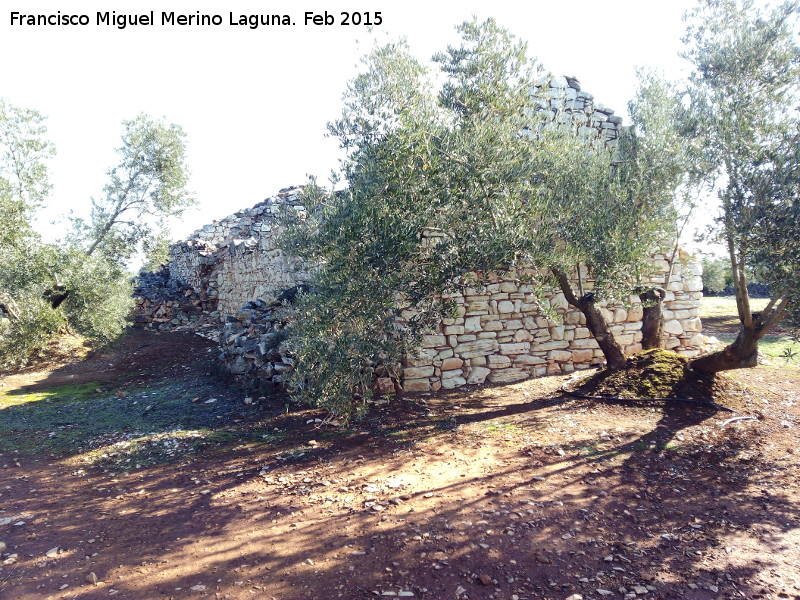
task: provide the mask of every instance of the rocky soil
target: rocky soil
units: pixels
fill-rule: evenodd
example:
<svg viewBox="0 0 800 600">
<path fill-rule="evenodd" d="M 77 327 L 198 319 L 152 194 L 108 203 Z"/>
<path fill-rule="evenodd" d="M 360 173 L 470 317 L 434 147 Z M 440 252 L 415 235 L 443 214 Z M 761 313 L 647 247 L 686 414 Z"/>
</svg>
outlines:
<svg viewBox="0 0 800 600">
<path fill-rule="evenodd" d="M 0 408 L 0 424 L 25 423 L 37 443 L 28 444 L 10 427 L 0 451 L 0 596 L 3 600 L 200 598 L 308 600 L 388 598 L 465 599 L 667 599 L 800 598 L 800 535 L 798 447 L 800 370 L 772 365 L 730 376 L 717 401 L 739 412 L 735 414 L 697 405 L 606 402 L 572 398 L 560 391 L 567 376 L 546 377 L 514 384 L 419 395 L 372 406 L 365 421 L 347 426 L 326 423 L 324 414 L 287 405 L 283 399 L 251 397 L 217 377 L 207 362 L 209 343 L 187 333 L 137 332 L 109 353 L 97 353 L 81 362 L 2 379 L 1 392 L 35 393 L 61 383 L 99 382 L 98 397 L 82 401 L 83 412 L 71 410 L 68 423 L 37 431 L 45 406 L 39 400 Z M 97 434 L 97 421 L 110 401 L 132 420 L 129 429 Z M 72 447 L 46 445 L 71 430 Z M 180 406 L 180 419 L 165 406 Z"/>
</svg>

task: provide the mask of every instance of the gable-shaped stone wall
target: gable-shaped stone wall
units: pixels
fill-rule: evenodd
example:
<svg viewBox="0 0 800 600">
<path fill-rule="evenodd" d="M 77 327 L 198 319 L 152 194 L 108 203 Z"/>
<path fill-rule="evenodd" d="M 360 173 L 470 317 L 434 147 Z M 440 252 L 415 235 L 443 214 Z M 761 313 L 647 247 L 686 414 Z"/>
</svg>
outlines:
<svg viewBox="0 0 800 600">
<path fill-rule="evenodd" d="M 208 297 L 215 299 L 221 316 L 233 314 L 248 300 L 262 299 L 270 302 L 283 290 L 308 280 L 309 272 L 302 260 L 287 255 L 278 248 L 278 237 L 282 229 L 278 222 L 279 211 L 288 206 L 302 211 L 299 195 L 303 188 L 293 187 L 284 189 L 274 196 L 250 208 L 242 210 L 202 228 L 184 240 L 171 246 L 169 268 L 171 276 L 205 292 Z"/>
<path fill-rule="evenodd" d="M 513 381 L 532 376 L 569 372 L 601 362 L 602 354 L 586 327 L 583 314 L 568 305 L 560 291 L 533 290 L 523 271 L 489 279 L 484 286 L 455 294 L 451 298 L 458 306 L 457 317 L 445 320 L 425 337 L 419 355 L 407 358 L 402 375 L 407 391 L 447 389 L 469 384 Z M 226 362 L 237 375 L 278 382 L 292 361 L 267 342 L 279 324 L 272 321 L 269 306 L 283 290 L 308 281 L 312 267 L 278 249 L 278 239 L 282 231 L 278 216 L 286 207 L 303 211 L 299 187 L 283 189 L 276 196 L 208 225 L 171 247 L 170 277 L 187 283 L 203 297 L 213 300 L 224 324 L 220 341 Z M 595 101 L 573 78 L 545 76 L 532 88 L 532 123 L 528 133 L 532 138 L 542 128 L 564 128 L 582 136 L 599 138 L 612 148 L 617 145 L 622 119 Z M 704 342 L 698 313 L 702 287 L 700 265 L 684 257 L 674 263 L 665 301 L 665 345 L 689 357 L 699 354 Z M 642 306 L 634 295 L 627 304 L 603 307 L 613 332 L 628 354 L 640 351 Z M 655 255 L 651 283 L 664 285 L 669 265 L 666 255 Z M 537 296 L 549 304 L 552 318 L 546 317 L 535 300 Z M 591 289 L 591 282 L 584 280 L 584 289 Z"/>
</svg>

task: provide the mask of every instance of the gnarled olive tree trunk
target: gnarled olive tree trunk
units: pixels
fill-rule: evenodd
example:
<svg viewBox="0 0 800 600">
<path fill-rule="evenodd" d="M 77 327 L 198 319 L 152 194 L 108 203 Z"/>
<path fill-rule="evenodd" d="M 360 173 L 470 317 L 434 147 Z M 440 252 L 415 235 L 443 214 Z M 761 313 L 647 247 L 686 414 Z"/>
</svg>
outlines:
<svg viewBox="0 0 800 600">
<path fill-rule="evenodd" d="M 663 319 L 663 301 L 666 296 L 666 291 L 661 288 L 653 288 L 645 290 L 638 289 L 637 292 L 643 308 L 642 327 L 642 338 L 641 345 L 644 350 L 662 348 Z"/>
<path fill-rule="evenodd" d="M 584 294 L 579 298 L 575 295 L 566 273 L 557 267 L 551 267 L 551 271 L 559 282 L 559 286 L 568 303 L 582 312 L 586 319 L 586 325 L 597 342 L 606 359 L 607 367 L 612 370 L 617 370 L 625 366 L 626 360 L 622 347 L 615 339 L 605 318 L 595 303 L 594 296 L 591 292 Z"/>
<path fill-rule="evenodd" d="M 757 363 L 758 351 L 758 342 L 767 332 L 771 328 L 787 316 L 786 306 L 788 305 L 788 297 L 771 299 L 769 304 L 762 312 L 753 314 L 749 313 L 743 317 L 740 310 L 741 327 L 735 341 L 719 351 L 691 360 L 688 368 L 708 373 L 714 373 L 734 369 L 755 367 Z M 749 308 L 749 298 L 748 302 L 740 303 Z"/>
</svg>

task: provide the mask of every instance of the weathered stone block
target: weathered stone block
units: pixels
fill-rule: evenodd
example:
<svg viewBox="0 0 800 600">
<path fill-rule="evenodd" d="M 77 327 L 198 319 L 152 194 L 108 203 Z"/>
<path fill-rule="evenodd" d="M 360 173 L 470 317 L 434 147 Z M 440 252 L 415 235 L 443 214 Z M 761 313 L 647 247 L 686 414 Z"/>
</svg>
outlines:
<svg viewBox="0 0 800 600">
<path fill-rule="evenodd" d="M 489 303 L 484 301 L 477 302 L 470 302 L 466 304 L 466 310 L 465 315 L 468 316 L 479 315 L 484 314 L 488 314 L 489 310 Z"/>
<path fill-rule="evenodd" d="M 402 385 L 405 392 L 431 391 L 431 385 L 428 379 L 405 379 Z"/>
<path fill-rule="evenodd" d="M 488 357 L 488 364 L 489 368 L 494 369 L 500 369 L 510 367 L 512 363 L 511 359 L 507 356 L 501 355 L 492 355 Z"/>
<path fill-rule="evenodd" d="M 445 335 L 458 334 L 465 334 L 465 327 L 462 325 L 451 325 L 444 327 L 444 331 Z"/>
<path fill-rule="evenodd" d="M 443 361 L 441 366 L 442 372 L 455 369 L 460 369 L 464 365 L 464 361 L 459 358 L 448 358 Z"/>
<path fill-rule="evenodd" d="M 566 362 L 571 360 L 573 356 L 572 353 L 573 352 L 561 350 L 553 350 L 548 353 L 548 359 L 552 361 L 561 362 Z"/>
<path fill-rule="evenodd" d="M 409 379 L 428 377 L 432 376 L 434 373 L 434 366 L 424 366 L 422 367 L 408 367 L 403 369 L 404 378 Z"/>
<path fill-rule="evenodd" d="M 594 338 L 583 338 L 581 339 L 576 339 L 569 344 L 572 349 L 591 349 L 598 348 L 598 344 Z"/>
<path fill-rule="evenodd" d="M 454 349 L 456 354 L 465 359 L 493 354 L 499 347 L 497 340 L 487 339 L 482 339 L 474 341 L 458 344 Z"/>
<path fill-rule="evenodd" d="M 447 343 L 446 337 L 442 335 L 424 335 L 422 339 L 422 348 L 433 348 L 441 346 L 445 346 Z"/>
<path fill-rule="evenodd" d="M 576 349 L 571 352 L 572 356 L 572 360 L 577 363 L 590 363 L 593 359 L 594 351 L 591 349 Z"/>
<path fill-rule="evenodd" d="M 702 331 L 702 321 L 698 318 L 693 318 L 685 320 L 682 324 L 684 331 L 689 332 L 698 332 Z"/>
<path fill-rule="evenodd" d="M 504 369 L 492 371 L 488 376 L 488 380 L 493 383 L 505 383 L 523 380 L 529 378 L 530 374 L 527 369 L 515 368 L 507 368 L 509 369 Z"/>
<path fill-rule="evenodd" d="M 464 332 L 476 332 L 481 331 L 481 316 L 472 316 L 464 318 Z"/>
<path fill-rule="evenodd" d="M 503 323 L 498 320 L 496 321 L 490 321 L 483 324 L 483 330 L 488 332 L 491 331 L 495 332 L 503 330 Z"/>
<path fill-rule="evenodd" d="M 514 312 L 514 303 L 508 300 L 504 300 L 497 303 L 497 312 L 501 314 L 512 313 Z"/>
<path fill-rule="evenodd" d="M 566 299 L 562 293 L 558 293 L 550 299 L 550 304 L 551 308 L 556 309 L 562 309 L 566 310 L 570 307 Z"/>
<path fill-rule="evenodd" d="M 676 319 L 672 319 L 665 322 L 663 326 L 663 331 L 668 334 L 679 335 L 683 333 L 684 329 L 680 322 Z"/>
<path fill-rule="evenodd" d="M 463 374 L 461 369 L 455 369 L 453 370 L 447 370 L 449 371 L 442 370 L 441 375 L 441 380 L 450 379 L 455 377 L 459 377 Z"/>
<path fill-rule="evenodd" d="M 442 389 L 454 389 L 461 386 L 466 385 L 467 381 L 461 376 L 458 376 L 446 379 L 442 379 L 441 383 Z"/>
<path fill-rule="evenodd" d="M 531 365 L 546 364 L 547 360 L 539 356 L 527 355 L 516 355 L 514 359 L 513 363 L 515 367 L 527 366 Z"/>
<path fill-rule="evenodd" d="M 514 343 L 500 344 L 500 353 L 507 355 L 514 355 L 523 354 L 527 353 L 530 348 L 530 343 L 524 342 Z"/>
<path fill-rule="evenodd" d="M 574 342 L 571 344 L 565 340 L 559 341 L 552 341 L 533 345 L 533 349 L 540 352 L 545 351 L 563 349 L 567 348 L 572 344 L 574 347 Z"/>
<path fill-rule="evenodd" d="M 477 366 L 472 368 L 470 373 L 467 379 L 467 383 L 472 385 L 477 384 L 483 384 L 488 376 L 491 372 L 490 369 L 481 366 Z"/>
<path fill-rule="evenodd" d="M 519 329 L 521 330 L 517 330 L 513 338 L 515 342 L 529 342 L 534 339 L 532 334 L 528 331 L 524 329 Z"/>
</svg>

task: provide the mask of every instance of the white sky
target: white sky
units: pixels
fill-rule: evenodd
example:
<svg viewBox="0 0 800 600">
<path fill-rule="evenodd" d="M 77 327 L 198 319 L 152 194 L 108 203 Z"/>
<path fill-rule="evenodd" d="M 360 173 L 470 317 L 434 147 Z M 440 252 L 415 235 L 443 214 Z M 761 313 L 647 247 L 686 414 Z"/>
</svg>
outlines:
<svg viewBox="0 0 800 600">
<path fill-rule="evenodd" d="M 47 117 L 48 134 L 59 152 L 52 163 L 53 194 L 41 221 L 50 221 L 71 209 L 81 214 L 88 211 L 90 197 L 100 195 L 107 169 L 115 163 L 114 149 L 120 144 L 121 122 L 143 112 L 180 124 L 188 134 L 188 160 L 192 174 L 190 186 L 200 206 L 172 227 L 175 239 L 182 238 L 204 224 L 261 201 L 284 187 L 303 183 L 311 173 L 326 181 L 340 154 L 334 140 L 325 138 L 325 124 L 339 115 L 341 94 L 356 71 L 357 58 L 372 45 L 366 27 L 339 25 L 340 13 L 359 7 L 381 12 L 383 23 L 375 32 L 394 38 L 406 35 L 413 51 L 425 59 L 455 40 L 454 26 L 474 14 L 481 18 L 491 17 L 529 43 L 529 53 L 554 73 L 576 76 L 595 99 L 623 115 L 634 88 L 635 66 L 652 66 L 673 78 L 679 76 L 683 12 L 694 4 L 689 0 L 523 1 L 494 0 L 447 2 L 308 0 L 301 2 L 276 1 L 140 0 L 136 2 L 77 0 L 6 0 L 0 13 L 0 96 L 15 105 L 37 109 Z M 10 13 L 57 13 L 88 13 L 93 23 L 85 27 L 10 27 Z M 93 24 L 97 10 L 129 13 L 156 12 L 156 26 L 119 29 Z M 161 10 L 193 14 L 197 12 L 223 15 L 222 27 L 161 27 L 158 20 Z M 230 14 L 290 14 L 296 26 L 248 28 L 227 25 Z M 305 10 L 321 13 L 327 10 L 338 22 L 332 26 L 303 26 Z"/>
</svg>

